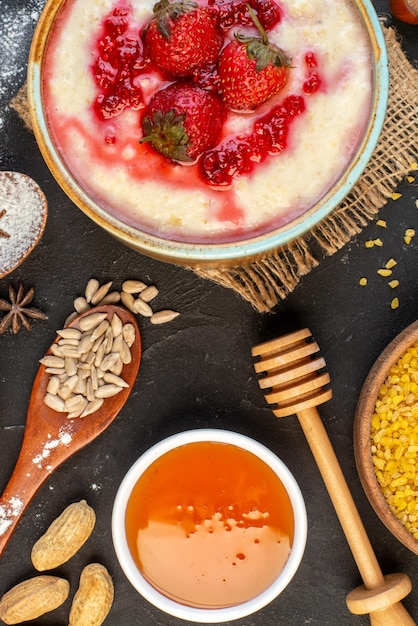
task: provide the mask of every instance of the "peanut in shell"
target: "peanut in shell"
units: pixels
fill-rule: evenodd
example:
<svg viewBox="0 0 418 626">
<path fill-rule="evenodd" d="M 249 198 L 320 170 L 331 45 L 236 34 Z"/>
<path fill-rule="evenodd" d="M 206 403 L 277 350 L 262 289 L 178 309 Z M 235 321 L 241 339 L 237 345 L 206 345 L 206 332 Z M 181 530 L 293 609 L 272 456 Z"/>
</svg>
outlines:
<svg viewBox="0 0 418 626">
<path fill-rule="evenodd" d="M 66 562 L 77 552 L 90 536 L 95 524 L 96 518 L 94 510 L 89 506 L 85 500 L 81 500 L 68 506 L 59 517 L 54 520 L 47 530 L 44 535 L 39 538 L 32 548 L 31 557 L 34 567 L 39 571 L 51 570 L 61 565 Z"/>
<path fill-rule="evenodd" d="M 84 568 L 81 574 L 78 589 L 74 597 L 71 608 L 69 618 L 69 626 L 101 626 L 106 618 L 112 605 L 114 596 L 114 588 L 112 579 L 106 568 L 101 563 L 91 563 Z"/>
<path fill-rule="evenodd" d="M 6 624 L 10 625 L 33 620 L 55 609 L 65 602 L 68 596 L 70 588 L 69 582 L 65 579 L 53 576 L 41 575 L 21 582 L 8 591 L 2 598 L 0 602 L 0 619 Z"/>
</svg>

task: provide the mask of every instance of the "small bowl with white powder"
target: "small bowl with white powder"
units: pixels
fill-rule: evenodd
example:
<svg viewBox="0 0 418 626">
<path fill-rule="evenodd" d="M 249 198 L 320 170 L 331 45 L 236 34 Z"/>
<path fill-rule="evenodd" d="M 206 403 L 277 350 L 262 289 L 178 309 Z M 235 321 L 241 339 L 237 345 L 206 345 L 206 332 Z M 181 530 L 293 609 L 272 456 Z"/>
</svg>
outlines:
<svg viewBox="0 0 418 626">
<path fill-rule="evenodd" d="M 2 171 L 0 175 L 0 279 L 7 275 L 22 263 L 38 244 L 43 234 L 47 220 L 48 206 L 45 196 L 37 183 L 27 175 L 18 172 Z"/>
</svg>

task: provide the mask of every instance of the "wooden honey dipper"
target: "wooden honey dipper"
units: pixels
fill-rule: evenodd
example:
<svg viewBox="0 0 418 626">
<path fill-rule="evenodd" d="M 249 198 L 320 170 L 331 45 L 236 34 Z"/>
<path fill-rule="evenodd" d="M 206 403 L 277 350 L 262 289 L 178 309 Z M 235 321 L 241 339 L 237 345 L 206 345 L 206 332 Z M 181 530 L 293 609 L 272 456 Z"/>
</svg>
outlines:
<svg viewBox="0 0 418 626">
<path fill-rule="evenodd" d="M 278 418 L 296 414 L 312 451 L 364 583 L 348 594 L 346 600 L 349 610 L 354 614 L 360 615 L 369 614 L 372 626 L 412 626 L 416 624 L 400 601 L 412 590 L 411 578 L 401 573 L 383 575 L 334 451 L 316 407 L 332 398 L 332 392 L 328 385 L 330 381 L 329 374 L 323 371 L 326 364 L 322 357 L 315 356 L 319 349 L 307 328 L 255 346 L 251 352 L 256 361 L 254 366 L 257 373 L 265 375 L 259 379 L 260 388 L 268 391 L 265 395 L 267 403 L 274 405 L 273 412 Z"/>
</svg>

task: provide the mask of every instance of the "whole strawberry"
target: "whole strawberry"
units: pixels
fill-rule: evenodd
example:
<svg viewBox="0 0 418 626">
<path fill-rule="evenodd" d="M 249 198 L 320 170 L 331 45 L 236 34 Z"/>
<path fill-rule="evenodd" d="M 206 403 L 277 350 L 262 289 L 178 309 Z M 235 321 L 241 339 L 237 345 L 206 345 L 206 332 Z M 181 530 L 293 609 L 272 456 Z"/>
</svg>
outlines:
<svg viewBox="0 0 418 626">
<path fill-rule="evenodd" d="M 218 70 L 220 78 L 220 90 L 223 98 L 228 108 L 242 112 L 253 110 L 279 92 L 287 82 L 290 65 L 290 61 L 282 50 L 276 46 L 269 43 L 267 34 L 254 14 L 250 9 L 251 16 L 261 35 L 259 36 L 246 37 L 240 33 L 236 34 L 235 39 L 226 46 L 221 53 Z"/>
<path fill-rule="evenodd" d="M 170 159 L 182 162 L 194 162 L 202 152 L 214 146 L 218 142 L 226 115 L 225 107 L 220 97 L 214 93 L 204 90 L 197 86 L 186 82 L 176 82 L 156 92 L 151 99 L 145 111 L 142 121 L 142 127 L 144 136 L 141 142 L 148 142 L 159 152 Z"/>
<path fill-rule="evenodd" d="M 192 74 L 195 69 L 214 63 L 217 59 L 223 43 L 223 36 L 218 26 L 216 18 L 212 11 L 201 7 L 191 0 L 177 0 L 173 2 L 166 0 L 160 0 L 154 7 L 154 17 L 145 30 L 145 41 L 151 58 L 160 69 L 174 76 L 187 76 Z"/>
</svg>

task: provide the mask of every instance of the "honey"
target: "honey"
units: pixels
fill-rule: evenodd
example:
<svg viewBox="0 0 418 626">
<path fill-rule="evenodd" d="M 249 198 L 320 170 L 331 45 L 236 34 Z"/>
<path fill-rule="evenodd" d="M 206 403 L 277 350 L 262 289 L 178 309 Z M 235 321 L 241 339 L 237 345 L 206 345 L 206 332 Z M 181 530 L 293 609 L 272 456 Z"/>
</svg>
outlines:
<svg viewBox="0 0 418 626">
<path fill-rule="evenodd" d="M 198 608 L 218 608 L 232 606 L 251 600 L 269 587 L 281 572 L 289 556 L 293 542 L 294 520 L 291 502 L 284 486 L 273 470 L 253 453 L 228 443 L 208 442 L 194 442 L 179 446 L 156 459 L 145 471 L 134 487 L 126 509 L 126 531 L 129 548 L 138 567 L 150 584 L 167 597 L 179 603 Z"/>
</svg>

